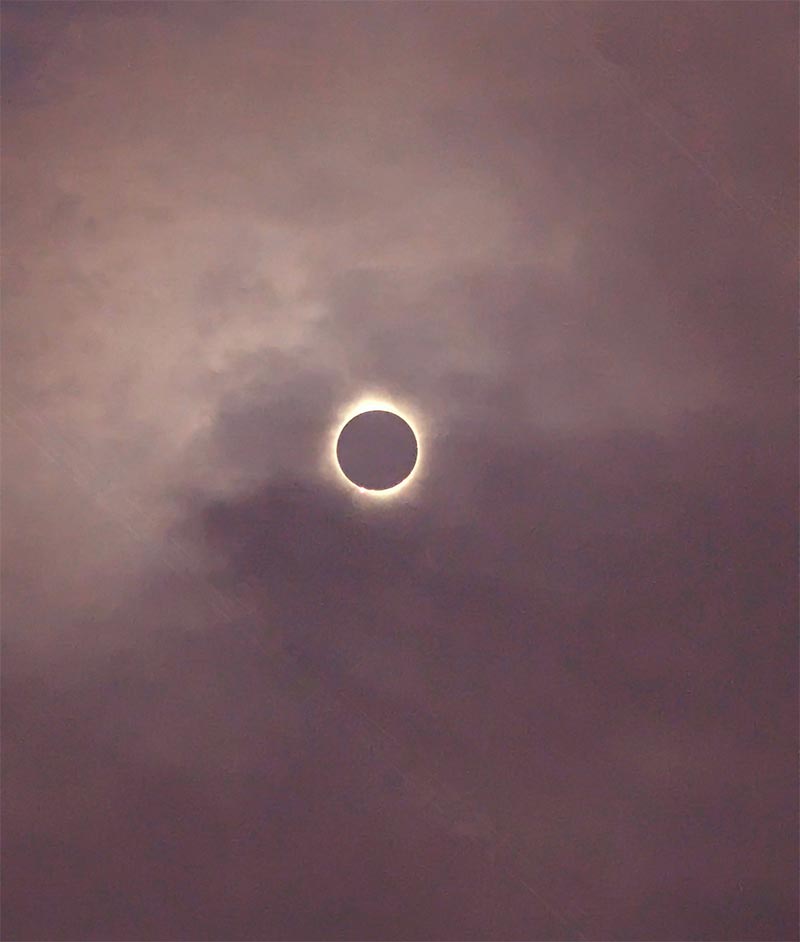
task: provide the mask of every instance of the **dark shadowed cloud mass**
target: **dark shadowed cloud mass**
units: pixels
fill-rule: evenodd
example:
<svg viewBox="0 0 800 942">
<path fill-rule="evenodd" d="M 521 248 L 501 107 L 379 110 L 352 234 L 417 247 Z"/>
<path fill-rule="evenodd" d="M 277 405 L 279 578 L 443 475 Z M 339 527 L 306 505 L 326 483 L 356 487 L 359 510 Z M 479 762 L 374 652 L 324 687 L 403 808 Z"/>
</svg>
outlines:
<svg viewBox="0 0 800 942">
<path fill-rule="evenodd" d="M 12 940 L 787 940 L 798 938 L 797 423 L 796 419 L 798 8 L 794 3 L 601 4 L 6 3 L 3 8 L 3 937 Z M 358 401 L 395 403 L 420 435 L 420 467 L 396 499 L 366 502 L 333 467 L 334 434 Z"/>
</svg>

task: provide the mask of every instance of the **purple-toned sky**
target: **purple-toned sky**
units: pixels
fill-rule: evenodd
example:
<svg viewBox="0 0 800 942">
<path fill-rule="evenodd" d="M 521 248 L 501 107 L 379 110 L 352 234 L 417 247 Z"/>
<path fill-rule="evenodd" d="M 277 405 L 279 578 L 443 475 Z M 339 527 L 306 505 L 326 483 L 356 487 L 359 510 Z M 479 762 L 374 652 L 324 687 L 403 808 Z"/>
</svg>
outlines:
<svg viewBox="0 0 800 942">
<path fill-rule="evenodd" d="M 797 483 L 798 5 L 793 3 L 227 3 L 3 3 L 3 939 L 44 940 L 792 940 L 798 938 Z M 356 401 L 397 403 L 419 432 L 421 465 L 407 488 L 381 501 L 351 491 L 332 465 L 333 435 Z"/>
</svg>

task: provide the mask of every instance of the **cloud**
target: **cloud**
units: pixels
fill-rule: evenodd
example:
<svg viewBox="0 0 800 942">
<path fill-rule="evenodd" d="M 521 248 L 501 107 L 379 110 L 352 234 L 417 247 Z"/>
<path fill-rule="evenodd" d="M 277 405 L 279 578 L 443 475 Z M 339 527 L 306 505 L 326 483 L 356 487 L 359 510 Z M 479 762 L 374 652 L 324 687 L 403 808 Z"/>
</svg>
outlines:
<svg viewBox="0 0 800 942">
<path fill-rule="evenodd" d="M 798 115 L 785 66 L 796 54 L 796 10 L 779 5 L 573 10 L 534 6 L 10 5 L 6 12 L 4 200 L 4 822 L 6 925 L 15 938 L 780 938 L 795 924 L 796 711 L 795 431 L 790 319 L 796 308 L 795 260 L 787 254 L 797 167 L 785 157 Z M 331 471 L 330 435 L 343 408 L 374 392 L 405 403 L 419 417 L 425 461 L 418 483 L 398 500 L 364 508 Z"/>
<path fill-rule="evenodd" d="M 778 464 L 761 464 L 758 441 L 734 462 L 736 444 L 718 417 L 675 440 L 634 435 L 493 449 L 492 476 L 474 460 L 450 461 L 449 470 L 470 493 L 469 515 L 445 498 L 424 508 L 359 509 L 344 491 L 287 478 L 234 498 L 193 497 L 178 536 L 198 565 L 199 581 L 162 571 L 124 611 L 132 642 L 115 657 L 100 656 L 80 681 L 54 673 L 59 700 L 43 685 L 7 689 L 10 790 L 19 797 L 8 839 L 15 848 L 30 827 L 47 843 L 24 851 L 17 871 L 35 875 L 40 858 L 56 867 L 57 884 L 44 887 L 36 927 L 58 938 L 86 931 L 87 921 L 120 939 L 169 926 L 172 935 L 265 938 L 382 933 L 455 938 L 461 927 L 518 938 L 527 930 L 559 939 L 604 934 L 690 933 L 700 921 L 757 939 L 782 932 L 792 918 L 788 877 L 793 844 L 784 825 L 794 812 L 789 751 L 795 690 L 790 623 L 795 593 L 789 564 L 793 527 L 782 512 L 791 485 Z M 80 881 L 97 882 L 119 901 L 107 911 L 71 902 Z M 61 760 L 48 741 L 67 720 L 76 742 Z M 24 740 L 14 721 L 16 703 L 41 732 L 42 744 Z M 762 909 L 736 910 L 744 881 Z M 233 602 L 227 618 L 208 603 L 211 589 Z M 61 865 L 52 855 L 56 832 L 69 854 Z M 764 854 L 764 885 L 746 877 Z M 134 890 L 145 894 L 145 909 L 124 904 Z M 121 613 L 104 629 L 119 633 Z M 98 877 L 94 860 L 111 861 Z"/>
</svg>

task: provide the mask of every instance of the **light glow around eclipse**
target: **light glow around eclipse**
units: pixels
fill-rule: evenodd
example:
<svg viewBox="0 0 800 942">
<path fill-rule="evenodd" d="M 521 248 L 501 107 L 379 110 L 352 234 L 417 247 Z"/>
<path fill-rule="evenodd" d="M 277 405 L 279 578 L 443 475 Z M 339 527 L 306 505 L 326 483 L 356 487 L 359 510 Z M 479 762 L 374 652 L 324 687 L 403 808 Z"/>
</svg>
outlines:
<svg viewBox="0 0 800 942">
<path fill-rule="evenodd" d="M 411 482 L 418 478 L 422 459 L 421 431 L 419 422 L 409 411 L 386 399 L 374 397 L 362 399 L 352 404 L 340 414 L 331 437 L 329 452 L 329 457 L 338 479 L 359 494 L 369 498 L 382 499 L 396 496 L 400 491 L 406 489 Z M 416 441 L 416 460 L 407 476 L 393 486 L 380 489 L 360 486 L 348 477 L 343 470 L 339 460 L 338 447 L 341 434 L 347 425 L 355 418 L 365 413 L 387 412 L 400 418 L 410 429 Z"/>
</svg>

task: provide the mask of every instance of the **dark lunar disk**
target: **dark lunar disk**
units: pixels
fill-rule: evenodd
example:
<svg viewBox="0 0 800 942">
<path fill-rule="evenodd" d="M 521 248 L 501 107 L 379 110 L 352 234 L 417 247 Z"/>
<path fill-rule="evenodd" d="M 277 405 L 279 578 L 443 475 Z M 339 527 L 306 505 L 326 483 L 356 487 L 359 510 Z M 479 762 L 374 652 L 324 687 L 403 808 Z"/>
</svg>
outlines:
<svg viewBox="0 0 800 942">
<path fill-rule="evenodd" d="M 341 430 L 337 444 L 337 459 L 344 474 L 354 485 L 371 490 L 384 490 L 395 486 L 403 481 L 413 470 L 417 460 L 418 449 L 415 434 L 406 421 L 398 415 L 387 411 L 377 410 L 362 413 L 353 417 Z"/>
</svg>

